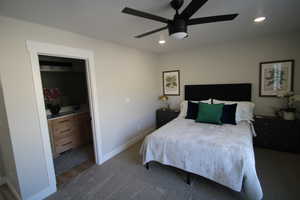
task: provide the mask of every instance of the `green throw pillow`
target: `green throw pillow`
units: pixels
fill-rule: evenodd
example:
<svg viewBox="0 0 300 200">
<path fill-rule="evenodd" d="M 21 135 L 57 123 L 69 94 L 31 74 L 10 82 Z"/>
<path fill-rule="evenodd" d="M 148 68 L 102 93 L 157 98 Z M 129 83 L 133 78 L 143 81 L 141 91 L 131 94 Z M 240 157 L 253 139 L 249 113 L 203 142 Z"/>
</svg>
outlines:
<svg viewBox="0 0 300 200">
<path fill-rule="evenodd" d="M 200 101 L 198 107 L 199 105 L 198 114 L 196 120 L 196 122 L 210 123 L 215 124 L 222 124 L 221 118 L 222 116 L 224 104 L 213 104 L 201 103 Z"/>
</svg>

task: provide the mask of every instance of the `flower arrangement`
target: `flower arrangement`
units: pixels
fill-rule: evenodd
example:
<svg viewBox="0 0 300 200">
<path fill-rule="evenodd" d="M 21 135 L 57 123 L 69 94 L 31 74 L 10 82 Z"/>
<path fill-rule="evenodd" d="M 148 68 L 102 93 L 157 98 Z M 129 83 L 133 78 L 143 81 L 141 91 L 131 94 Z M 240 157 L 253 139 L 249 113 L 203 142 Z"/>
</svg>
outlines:
<svg viewBox="0 0 300 200">
<path fill-rule="evenodd" d="M 295 119 L 295 115 L 296 111 L 295 102 L 300 101 L 300 95 L 295 95 L 294 92 L 278 92 L 277 95 L 277 97 L 284 99 L 286 102 L 286 106 L 283 108 L 279 110 L 279 114 L 283 116 L 284 119 L 289 120 L 293 120 Z"/>
<path fill-rule="evenodd" d="M 290 112 L 294 112 L 296 111 L 296 107 L 295 109 L 294 104 L 296 100 L 296 94 L 295 96 L 294 92 L 278 92 L 277 95 L 277 97 L 282 98 L 286 100 L 286 107 L 281 109 L 283 111 Z"/>
<path fill-rule="evenodd" d="M 45 102 L 48 104 L 55 105 L 60 103 L 61 92 L 60 91 L 58 88 L 54 88 L 48 89 L 49 88 L 44 88 L 44 94 Z"/>
<path fill-rule="evenodd" d="M 44 88 L 44 97 L 47 108 L 49 108 L 52 114 L 55 115 L 59 113 L 61 107 L 60 106 L 60 101 L 61 93 L 59 89 L 58 88 L 54 88 L 48 89 L 50 88 Z"/>
</svg>

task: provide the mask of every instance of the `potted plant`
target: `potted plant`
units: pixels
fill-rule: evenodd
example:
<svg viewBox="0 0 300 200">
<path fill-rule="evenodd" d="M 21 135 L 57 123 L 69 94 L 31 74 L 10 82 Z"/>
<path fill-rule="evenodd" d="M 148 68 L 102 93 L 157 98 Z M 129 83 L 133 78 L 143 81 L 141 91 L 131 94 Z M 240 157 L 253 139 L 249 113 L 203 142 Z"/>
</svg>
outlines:
<svg viewBox="0 0 300 200">
<path fill-rule="evenodd" d="M 283 119 L 288 120 L 295 120 L 296 118 L 296 109 L 294 104 L 296 101 L 300 101 L 299 99 L 299 95 L 294 95 L 294 93 L 292 92 L 281 92 L 277 93 L 277 95 L 278 97 L 284 99 L 286 101 L 286 105 L 285 108 L 280 109 L 281 114 L 283 118 Z"/>
<path fill-rule="evenodd" d="M 46 106 L 50 111 L 52 115 L 57 115 L 59 112 L 61 108 L 60 103 L 61 92 L 60 91 L 58 88 L 54 88 L 48 89 L 49 88 L 44 88 L 44 95 Z"/>
</svg>

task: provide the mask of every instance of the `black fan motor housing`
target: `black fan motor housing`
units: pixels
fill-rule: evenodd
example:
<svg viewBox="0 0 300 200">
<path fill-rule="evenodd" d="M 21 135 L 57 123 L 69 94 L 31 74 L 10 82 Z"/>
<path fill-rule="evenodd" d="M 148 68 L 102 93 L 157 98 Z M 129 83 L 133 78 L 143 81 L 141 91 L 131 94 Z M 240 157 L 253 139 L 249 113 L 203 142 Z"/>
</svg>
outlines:
<svg viewBox="0 0 300 200">
<path fill-rule="evenodd" d="M 185 20 L 183 19 L 177 18 L 176 20 L 176 18 L 172 21 L 171 21 L 168 27 L 169 31 L 169 35 L 171 35 L 175 33 L 182 32 L 188 33 L 187 32 L 187 24 Z"/>
</svg>

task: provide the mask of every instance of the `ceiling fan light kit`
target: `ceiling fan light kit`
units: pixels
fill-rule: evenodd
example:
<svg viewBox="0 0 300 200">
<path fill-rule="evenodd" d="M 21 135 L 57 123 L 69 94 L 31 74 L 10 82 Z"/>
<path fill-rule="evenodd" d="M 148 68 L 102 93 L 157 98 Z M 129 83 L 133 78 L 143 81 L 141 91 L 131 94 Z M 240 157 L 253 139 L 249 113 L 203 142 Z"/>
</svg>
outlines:
<svg viewBox="0 0 300 200">
<path fill-rule="evenodd" d="M 135 38 L 140 38 L 162 31 L 168 29 L 169 34 L 172 38 L 179 39 L 183 39 L 188 37 L 188 26 L 201 24 L 218 22 L 225 21 L 229 21 L 235 19 L 239 14 L 234 14 L 214 16 L 197 18 L 190 18 L 209 0 L 192 0 L 188 6 L 179 14 L 178 10 L 180 9 L 184 2 L 184 0 L 171 0 L 170 5 L 176 12 L 172 20 L 141 11 L 126 7 L 122 11 L 123 13 L 136 16 L 141 17 L 160 22 L 165 24 L 164 27 L 147 32 L 140 35 L 135 36 Z"/>
<path fill-rule="evenodd" d="M 255 24 L 256 23 L 260 23 L 265 21 L 266 19 L 266 17 L 265 17 L 261 16 L 263 17 L 258 17 L 254 19 Z"/>
<path fill-rule="evenodd" d="M 177 39 L 183 39 L 188 36 L 187 29 L 187 25 L 185 20 L 179 18 L 177 19 L 172 22 L 169 23 L 174 23 L 168 26 L 169 34 L 172 38 Z"/>
<path fill-rule="evenodd" d="M 162 45 L 166 43 L 166 41 L 164 40 L 159 40 L 158 43 Z"/>
</svg>

